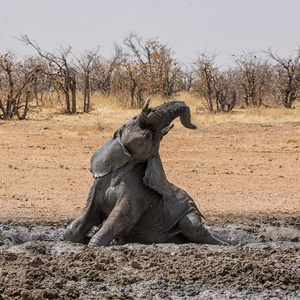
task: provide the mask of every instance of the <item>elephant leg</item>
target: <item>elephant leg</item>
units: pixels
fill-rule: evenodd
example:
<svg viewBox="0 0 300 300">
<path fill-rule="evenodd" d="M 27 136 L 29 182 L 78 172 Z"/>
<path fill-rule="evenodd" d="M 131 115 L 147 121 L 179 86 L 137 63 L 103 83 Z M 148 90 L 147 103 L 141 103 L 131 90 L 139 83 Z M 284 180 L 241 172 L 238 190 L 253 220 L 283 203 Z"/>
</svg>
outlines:
<svg viewBox="0 0 300 300">
<path fill-rule="evenodd" d="M 181 219 L 178 225 L 179 229 L 183 232 L 181 233 L 192 242 L 204 244 L 221 245 L 227 245 L 226 243 L 213 236 L 204 226 L 201 221 L 201 218 L 197 211 L 193 211 L 189 213 L 184 217 Z"/>
<path fill-rule="evenodd" d="M 104 216 L 96 202 L 96 180 L 95 180 L 90 190 L 87 201 L 87 205 L 83 213 L 68 226 L 64 235 L 65 240 L 74 242 L 85 243 L 87 239 L 86 235 L 90 230 L 94 226 L 98 225 L 103 222 Z"/>
<path fill-rule="evenodd" d="M 117 203 L 98 232 L 92 237 L 88 245 L 91 247 L 106 246 L 110 244 L 110 242 L 122 235 L 127 235 L 131 230 L 138 220 L 140 215 L 137 210 L 134 210 L 130 204 L 129 196 L 125 195 Z"/>
</svg>

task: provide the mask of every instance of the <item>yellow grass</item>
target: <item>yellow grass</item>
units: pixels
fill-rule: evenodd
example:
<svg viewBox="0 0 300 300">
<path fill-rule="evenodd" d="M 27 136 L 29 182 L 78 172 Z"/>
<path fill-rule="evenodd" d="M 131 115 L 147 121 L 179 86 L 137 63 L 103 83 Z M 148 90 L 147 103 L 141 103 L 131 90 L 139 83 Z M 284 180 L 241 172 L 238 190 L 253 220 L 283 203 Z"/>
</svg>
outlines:
<svg viewBox="0 0 300 300">
<path fill-rule="evenodd" d="M 117 99 L 113 96 L 104 96 L 100 94 L 96 93 L 91 96 L 91 107 L 96 110 L 108 108 L 113 109 L 121 109 L 122 107 L 121 103 L 117 101 Z"/>
<path fill-rule="evenodd" d="M 111 128 L 112 129 L 122 125 L 141 111 L 138 109 L 131 109 L 122 105 L 114 96 L 106 97 L 100 94 L 93 94 L 91 97 L 91 105 L 92 109 L 89 114 L 81 114 L 73 116 L 67 115 L 57 115 L 56 112 L 62 112 L 61 106 L 51 107 L 44 107 L 38 111 L 32 112 L 29 115 L 33 114 L 37 117 L 51 117 L 60 118 L 66 121 L 75 122 L 76 130 L 77 135 L 85 135 L 91 131 L 96 132 Z M 242 109 L 235 108 L 231 113 L 208 113 L 205 104 L 205 100 L 198 97 L 193 96 L 188 93 L 182 93 L 171 100 L 183 101 L 191 108 L 192 120 L 195 124 L 212 123 L 226 123 L 230 122 L 245 123 L 256 123 L 293 122 L 300 122 L 300 105 L 296 105 L 295 109 L 277 108 L 266 108 L 262 107 Z M 150 106 L 153 107 L 160 105 L 167 100 L 159 96 L 152 96 Z M 83 105 L 82 96 L 78 94 L 78 101 L 77 105 L 78 111 L 83 111 Z"/>
<path fill-rule="evenodd" d="M 187 93 L 182 93 L 176 100 L 184 101 L 191 109 L 192 117 L 195 123 L 224 123 L 228 122 L 249 123 L 259 123 L 282 122 L 300 122 L 300 106 L 297 102 L 294 109 L 287 109 L 283 107 L 277 108 L 254 107 L 245 109 L 241 109 L 237 108 L 233 109 L 230 113 L 209 113 L 206 108 L 205 104 L 205 100 L 198 97 L 195 97 Z"/>
<path fill-rule="evenodd" d="M 227 122 L 248 123 L 254 123 L 287 122 L 300 122 L 300 110 L 293 109 L 277 108 L 249 108 L 245 109 L 235 109 L 231 112 L 227 114 L 221 113 L 214 114 L 212 113 L 204 113 L 193 115 L 194 119 L 201 123 L 223 123 Z"/>
</svg>

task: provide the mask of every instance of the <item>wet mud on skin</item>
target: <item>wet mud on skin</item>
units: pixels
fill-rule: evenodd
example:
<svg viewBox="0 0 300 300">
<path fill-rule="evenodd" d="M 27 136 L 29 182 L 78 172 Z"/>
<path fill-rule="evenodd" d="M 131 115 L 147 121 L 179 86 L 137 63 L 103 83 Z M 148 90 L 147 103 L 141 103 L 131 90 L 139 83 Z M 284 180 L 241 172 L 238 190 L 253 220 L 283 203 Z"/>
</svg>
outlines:
<svg viewBox="0 0 300 300">
<path fill-rule="evenodd" d="M 300 230 L 296 218 L 283 222 L 272 220 L 261 222 L 252 221 L 241 224 L 226 224 L 207 226 L 215 235 L 229 242 L 231 246 L 216 246 L 192 244 L 160 244 L 146 245 L 136 244 L 114 245 L 92 249 L 85 245 L 66 242 L 62 238 L 64 227 L 26 224 L 0 224 L 0 299 L 164 299 L 300 299 Z"/>
</svg>

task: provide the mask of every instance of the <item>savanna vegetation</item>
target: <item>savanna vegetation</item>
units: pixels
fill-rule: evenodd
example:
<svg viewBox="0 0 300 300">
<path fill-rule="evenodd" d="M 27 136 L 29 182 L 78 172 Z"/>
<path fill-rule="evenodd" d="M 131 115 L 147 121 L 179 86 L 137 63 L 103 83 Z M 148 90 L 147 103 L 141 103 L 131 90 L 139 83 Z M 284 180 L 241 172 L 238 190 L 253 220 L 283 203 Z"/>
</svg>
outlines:
<svg viewBox="0 0 300 300">
<path fill-rule="evenodd" d="M 232 56 L 233 65 L 226 68 L 216 65 L 216 54 L 199 53 L 196 57 L 188 63 L 181 62 L 176 58 L 172 48 L 155 38 L 145 40 L 140 36 L 131 32 L 124 40 L 122 45 L 115 45 L 114 52 L 110 58 L 104 58 L 100 53 L 100 48 L 87 51 L 78 56 L 72 55 L 72 47 L 60 48 L 54 53 L 47 52 L 26 35 L 21 37 L 20 41 L 35 50 L 35 55 L 21 57 L 10 51 L 0 55 L 0 119 L 25 119 L 30 108 L 48 106 L 62 109 L 65 113 L 72 114 L 79 112 L 88 112 L 93 108 L 91 98 L 101 95 L 126 107 L 135 108 L 140 108 L 147 96 L 158 96 L 165 101 L 176 98 L 179 94 L 188 93 L 197 99 L 198 103 L 197 112 L 205 111 L 213 113 L 220 112 L 227 113 L 236 108 L 257 108 L 264 107 L 271 108 L 280 107 L 288 109 L 292 108 L 299 99 L 300 83 L 300 48 L 285 58 L 279 56 L 271 49 L 258 53 L 248 51 Z"/>
</svg>

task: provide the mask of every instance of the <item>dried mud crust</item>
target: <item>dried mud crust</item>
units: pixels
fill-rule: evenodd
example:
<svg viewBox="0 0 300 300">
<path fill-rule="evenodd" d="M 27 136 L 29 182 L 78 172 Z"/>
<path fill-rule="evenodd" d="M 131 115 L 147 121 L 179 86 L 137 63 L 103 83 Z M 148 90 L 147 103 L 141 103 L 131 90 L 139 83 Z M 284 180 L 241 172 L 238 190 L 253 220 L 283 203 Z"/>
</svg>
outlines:
<svg viewBox="0 0 300 300">
<path fill-rule="evenodd" d="M 208 299 L 222 299 L 222 295 L 226 297 L 241 299 L 250 299 L 251 295 L 259 299 L 269 296 L 287 299 L 296 299 L 299 295 L 299 282 L 300 253 L 299 248 L 293 248 L 280 250 L 268 249 L 263 251 L 239 249 L 229 249 L 222 251 L 217 247 L 193 246 L 189 247 L 185 245 L 184 250 L 177 252 L 163 252 L 144 249 L 134 250 L 124 248 L 118 249 L 85 249 L 80 253 L 70 253 L 59 256 L 50 256 L 38 254 L 31 256 L 6 252 L 0 252 L 1 277 L 0 282 L 0 299 L 105 299 L 159 299 L 163 297 L 169 299 L 173 297 L 184 298 L 198 297 L 207 293 Z"/>
</svg>

